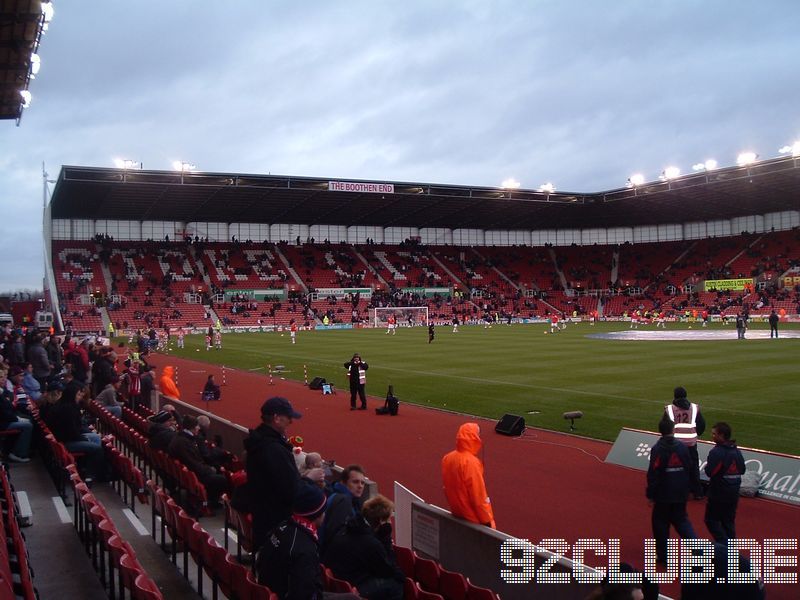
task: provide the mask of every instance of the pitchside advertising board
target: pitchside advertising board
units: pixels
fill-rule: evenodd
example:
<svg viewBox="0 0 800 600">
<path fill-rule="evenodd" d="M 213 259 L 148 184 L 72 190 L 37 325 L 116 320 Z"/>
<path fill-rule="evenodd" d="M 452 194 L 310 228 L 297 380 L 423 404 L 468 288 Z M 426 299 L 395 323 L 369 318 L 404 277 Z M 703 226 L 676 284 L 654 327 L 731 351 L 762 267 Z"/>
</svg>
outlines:
<svg viewBox="0 0 800 600">
<path fill-rule="evenodd" d="M 760 476 L 759 495 L 800 507 L 800 457 L 773 453 L 740 447 L 748 471 L 755 470 Z M 650 452 L 651 447 L 657 442 L 660 436 L 655 433 L 623 427 L 606 458 L 606 462 L 634 468 L 645 471 L 648 469 Z M 706 478 L 703 472 L 707 457 L 714 444 L 700 440 L 698 444 L 698 453 L 701 464 L 701 477 Z"/>
</svg>

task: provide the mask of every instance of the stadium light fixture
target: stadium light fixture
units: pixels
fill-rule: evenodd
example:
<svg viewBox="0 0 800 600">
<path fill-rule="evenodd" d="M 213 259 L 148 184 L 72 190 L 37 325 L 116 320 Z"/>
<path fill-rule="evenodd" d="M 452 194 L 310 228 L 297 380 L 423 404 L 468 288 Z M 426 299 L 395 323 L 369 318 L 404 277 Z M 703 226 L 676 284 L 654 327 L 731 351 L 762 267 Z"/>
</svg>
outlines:
<svg viewBox="0 0 800 600">
<path fill-rule="evenodd" d="M 638 173 L 630 176 L 627 181 L 629 187 L 637 187 L 642 185 L 645 183 L 645 179 L 644 175 Z"/>
<path fill-rule="evenodd" d="M 518 189 L 521 187 L 521 183 L 513 178 L 508 178 L 502 181 L 501 187 L 507 189 Z"/>
<path fill-rule="evenodd" d="M 184 172 L 188 172 L 196 170 L 196 166 L 194 164 L 184 161 L 173 161 L 172 165 L 174 170 Z"/>
<path fill-rule="evenodd" d="M 32 53 L 30 61 L 30 73 L 32 80 L 38 73 L 41 66 L 41 60 L 37 53 Z"/>
<path fill-rule="evenodd" d="M 22 104 L 23 108 L 27 108 L 31 105 L 32 97 L 30 91 L 26 90 L 22 90 L 19 92 L 22 100 Z"/>
<path fill-rule="evenodd" d="M 42 31 L 45 32 L 48 30 L 50 21 L 51 21 L 54 15 L 54 10 L 53 3 L 48 0 L 44 0 L 41 4 L 41 8 L 43 19 Z"/>
<path fill-rule="evenodd" d="M 701 163 L 698 163 L 692 166 L 693 171 L 710 171 L 716 169 L 718 164 L 716 160 L 713 159 L 709 159 Z"/>
<path fill-rule="evenodd" d="M 135 169 L 140 169 L 143 167 L 141 162 L 128 159 L 123 159 L 115 158 L 114 163 L 117 168 L 126 170 Z"/>
<path fill-rule="evenodd" d="M 758 155 L 753 152 L 743 152 L 738 155 L 737 160 L 737 164 L 740 166 L 747 166 L 756 162 Z"/>
<path fill-rule="evenodd" d="M 545 193 L 552 194 L 556 189 L 553 183 L 549 182 L 543 184 L 539 187 L 539 191 Z"/>
<path fill-rule="evenodd" d="M 660 177 L 661 181 L 666 181 L 671 180 L 677 178 L 680 174 L 680 169 L 677 167 L 671 166 L 664 169 Z"/>
<path fill-rule="evenodd" d="M 797 157 L 800 156 L 800 139 L 791 145 L 784 146 L 779 149 L 779 153 L 784 154 L 789 154 L 793 157 Z"/>
</svg>

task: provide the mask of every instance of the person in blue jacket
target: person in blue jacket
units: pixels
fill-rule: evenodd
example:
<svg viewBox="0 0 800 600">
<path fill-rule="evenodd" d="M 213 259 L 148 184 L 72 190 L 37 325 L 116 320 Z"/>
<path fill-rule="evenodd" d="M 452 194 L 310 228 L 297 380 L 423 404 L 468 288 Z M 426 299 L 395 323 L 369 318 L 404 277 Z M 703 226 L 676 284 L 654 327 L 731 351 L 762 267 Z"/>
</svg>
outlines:
<svg viewBox="0 0 800 600">
<path fill-rule="evenodd" d="M 652 527 L 656 545 L 657 562 L 666 563 L 667 551 L 667 540 L 671 524 L 682 538 L 697 538 L 687 514 L 686 506 L 689 490 L 691 459 L 685 445 L 674 438 L 674 423 L 667 418 L 662 418 L 659 424 L 660 439 L 651 449 L 647 478 L 646 497 L 653 503 L 652 516 Z"/>
<path fill-rule="evenodd" d="M 704 470 L 709 479 L 708 498 L 705 515 L 705 524 L 716 542 L 723 543 L 736 537 L 735 528 L 735 519 L 738 503 L 741 480 L 746 468 L 742 453 L 731 438 L 732 432 L 730 425 L 725 422 L 718 422 L 712 428 L 712 439 L 716 444 L 709 454 Z"/>
</svg>

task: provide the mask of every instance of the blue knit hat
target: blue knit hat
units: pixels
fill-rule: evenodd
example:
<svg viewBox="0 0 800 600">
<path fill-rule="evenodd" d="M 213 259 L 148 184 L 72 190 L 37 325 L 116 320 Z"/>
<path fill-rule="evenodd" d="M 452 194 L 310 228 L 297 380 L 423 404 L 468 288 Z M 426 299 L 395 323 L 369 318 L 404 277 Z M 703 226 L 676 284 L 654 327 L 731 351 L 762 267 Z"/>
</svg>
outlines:
<svg viewBox="0 0 800 600">
<path fill-rule="evenodd" d="M 293 501 L 292 510 L 294 515 L 303 517 L 310 520 L 315 519 L 324 513 L 326 506 L 326 497 L 323 491 L 317 486 L 301 481 Z"/>
</svg>

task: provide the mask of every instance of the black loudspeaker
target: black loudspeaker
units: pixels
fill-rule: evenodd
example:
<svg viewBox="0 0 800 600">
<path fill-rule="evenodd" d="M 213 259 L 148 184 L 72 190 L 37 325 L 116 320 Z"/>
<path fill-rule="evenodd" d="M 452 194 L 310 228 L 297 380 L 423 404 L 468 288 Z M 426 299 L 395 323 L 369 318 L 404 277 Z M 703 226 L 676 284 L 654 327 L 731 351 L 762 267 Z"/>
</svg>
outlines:
<svg viewBox="0 0 800 600">
<path fill-rule="evenodd" d="M 309 389 L 314 390 L 321 390 L 323 385 L 326 383 L 326 379 L 319 377 L 315 377 L 309 384 Z"/>
<path fill-rule="evenodd" d="M 519 416 L 511 414 L 505 414 L 498 422 L 495 428 L 496 432 L 503 435 L 514 436 L 519 436 L 525 431 L 525 419 Z"/>
</svg>

